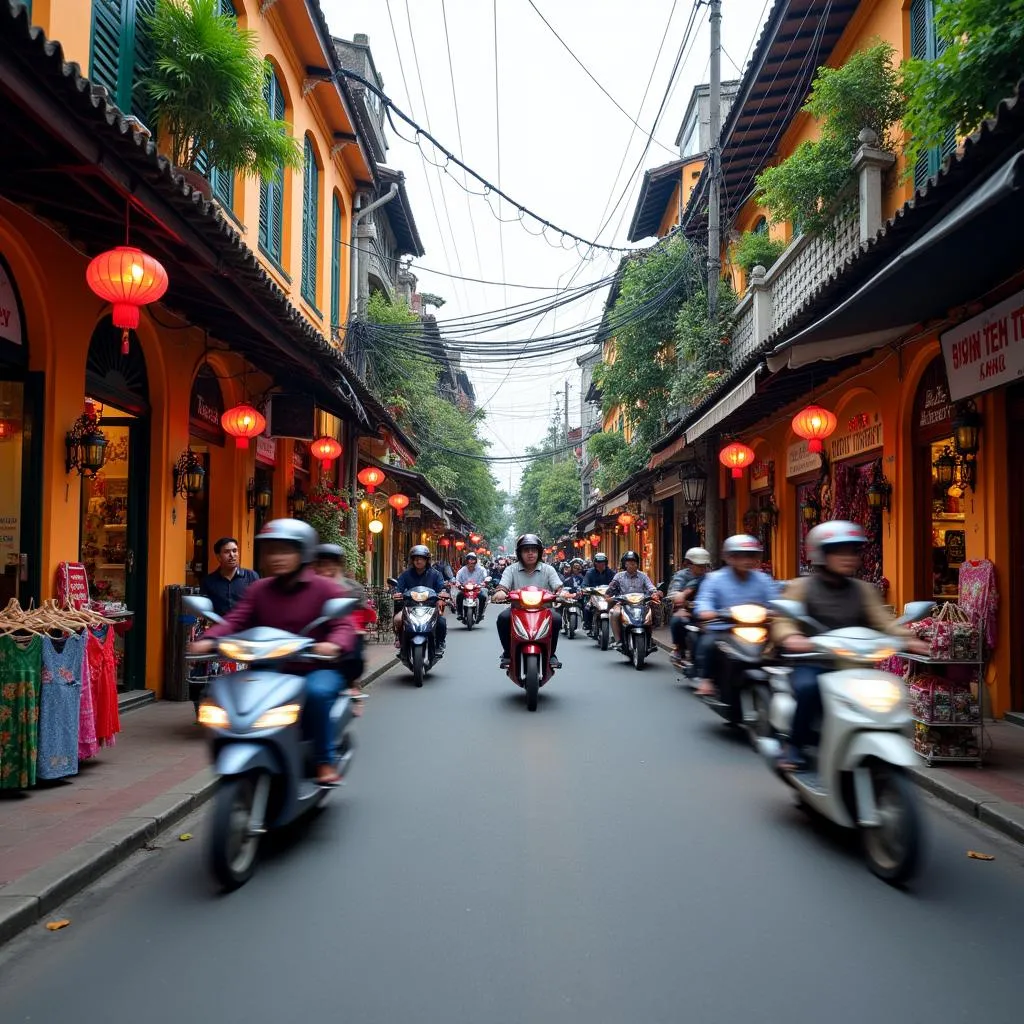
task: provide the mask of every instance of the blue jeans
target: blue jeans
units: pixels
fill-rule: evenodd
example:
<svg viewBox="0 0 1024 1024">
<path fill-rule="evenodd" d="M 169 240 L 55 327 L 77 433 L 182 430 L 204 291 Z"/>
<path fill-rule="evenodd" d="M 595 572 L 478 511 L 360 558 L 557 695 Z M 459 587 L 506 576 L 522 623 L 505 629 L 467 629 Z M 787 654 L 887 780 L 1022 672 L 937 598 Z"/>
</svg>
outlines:
<svg viewBox="0 0 1024 1024">
<path fill-rule="evenodd" d="M 303 726 L 313 742 L 315 762 L 317 766 L 331 764 L 333 759 L 333 739 L 330 718 L 331 709 L 343 685 L 342 675 L 334 669 L 318 669 L 307 675 L 305 681 L 306 698 L 303 716 Z"/>
<path fill-rule="evenodd" d="M 822 714 L 822 700 L 818 679 L 823 670 L 820 665 L 806 664 L 798 664 L 791 672 L 791 685 L 796 701 L 790 739 L 793 746 L 801 750 L 807 747 L 813 739 L 813 730 L 815 721 Z"/>
</svg>

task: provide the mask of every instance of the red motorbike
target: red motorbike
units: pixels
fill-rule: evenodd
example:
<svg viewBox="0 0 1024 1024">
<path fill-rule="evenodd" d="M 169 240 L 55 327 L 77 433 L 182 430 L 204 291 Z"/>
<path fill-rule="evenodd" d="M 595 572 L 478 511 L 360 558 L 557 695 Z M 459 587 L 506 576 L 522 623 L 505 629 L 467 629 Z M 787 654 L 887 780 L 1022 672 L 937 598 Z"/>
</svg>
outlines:
<svg viewBox="0 0 1024 1024">
<path fill-rule="evenodd" d="M 462 597 L 460 618 L 468 630 L 472 630 L 480 618 L 482 612 L 481 591 L 481 584 L 473 582 L 455 584 Z"/>
<path fill-rule="evenodd" d="M 527 709 L 532 712 L 537 708 L 539 690 L 551 677 L 554 670 L 551 666 L 552 630 L 553 620 L 551 606 L 555 599 L 555 594 L 537 587 L 529 587 L 508 593 L 511 610 L 511 629 L 510 662 L 506 674 L 517 685 L 525 689 Z"/>
</svg>

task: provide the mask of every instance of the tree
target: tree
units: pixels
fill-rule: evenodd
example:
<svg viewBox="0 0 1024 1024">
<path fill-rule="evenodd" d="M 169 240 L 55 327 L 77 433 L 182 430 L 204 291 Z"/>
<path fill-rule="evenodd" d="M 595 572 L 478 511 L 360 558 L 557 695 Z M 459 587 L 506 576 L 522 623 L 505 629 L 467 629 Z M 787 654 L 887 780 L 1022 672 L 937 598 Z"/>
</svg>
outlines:
<svg viewBox="0 0 1024 1024">
<path fill-rule="evenodd" d="M 682 304 L 676 317 L 675 332 L 678 360 L 670 396 L 673 404 L 688 410 L 699 404 L 718 384 L 729 367 L 729 343 L 735 324 L 734 314 L 738 298 L 728 282 L 720 281 L 716 322 L 712 326 L 706 297 L 702 294 L 695 295 Z"/>
<path fill-rule="evenodd" d="M 601 493 L 606 494 L 644 466 L 649 457 L 649 449 L 643 449 L 640 445 L 628 443 L 620 431 L 595 433 L 587 442 L 587 453 L 600 464 L 595 474 L 594 482 Z"/>
<path fill-rule="evenodd" d="M 579 470 L 574 459 L 566 459 L 552 462 L 550 456 L 542 456 L 529 464 L 524 472 L 515 504 L 516 533 L 532 532 L 538 534 L 545 543 L 550 543 L 569 530 L 580 508 L 581 490 Z"/>
<path fill-rule="evenodd" d="M 1024 0 L 936 0 L 935 25 L 940 51 L 933 59 L 916 59 L 905 62 L 903 72 L 907 103 L 903 126 L 909 138 L 906 150 L 910 174 L 922 153 L 943 143 L 952 128 L 962 137 L 975 130 L 985 118 L 994 114 L 1000 100 L 1012 94 L 1024 71 Z"/>
</svg>

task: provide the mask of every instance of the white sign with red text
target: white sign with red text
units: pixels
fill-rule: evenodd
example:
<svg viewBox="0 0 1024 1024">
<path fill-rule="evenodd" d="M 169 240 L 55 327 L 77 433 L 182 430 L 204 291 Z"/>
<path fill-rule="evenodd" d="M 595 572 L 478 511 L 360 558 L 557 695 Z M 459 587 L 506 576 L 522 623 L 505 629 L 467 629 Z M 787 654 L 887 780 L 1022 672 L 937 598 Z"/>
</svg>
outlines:
<svg viewBox="0 0 1024 1024">
<path fill-rule="evenodd" d="M 941 335 L 940 339 L 949 382 L 950 398 L 956 401 L 1013 381 L 1024 376 L 1024 292 L 1019 292 L 983 313 Z"/>
<path fill-rule="evenodd" d="M 0 263 L 0 339 L 19 346 L 23 344 L 23 327 L 21 319 L 19 306 L 13 284 L 6 272 L 2 263 Z"/>
</svg>

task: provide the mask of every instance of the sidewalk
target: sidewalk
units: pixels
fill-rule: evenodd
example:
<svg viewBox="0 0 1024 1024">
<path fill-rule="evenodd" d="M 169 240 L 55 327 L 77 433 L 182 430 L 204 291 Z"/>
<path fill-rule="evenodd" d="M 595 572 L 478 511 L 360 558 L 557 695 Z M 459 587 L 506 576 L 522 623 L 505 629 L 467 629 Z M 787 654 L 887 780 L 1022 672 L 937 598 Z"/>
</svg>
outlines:
<svg viewBox="0 0 1024 1024">
<path fill-rule="evenodd" d="M 923 762 L 911 771 L 916 783 L 922 788 L 1019 842 L 1024 843 L 1024 728 L 1009 722 L 985 722 L 986 747 L 983 767 L 927 767 Z M 673 647 L 667 626 L 655 630 L 655 638 L 659 645 L 670 652 Z"/>
<path fill-rule="evenodd" d="M 79 775 L 22 792 L 0 792 L 0 944 L 32 924 L 133 853 L 160 832 L 204 802 L 212 793 L 214 783 L 204 733 L 195 723 L 191 702 L 155 702 L 125 714 L 116 744 L 81 765 Z M 395 651 L 390 643 L 367 645 L 364 687 L 395 664 Z"/>
</svg>

